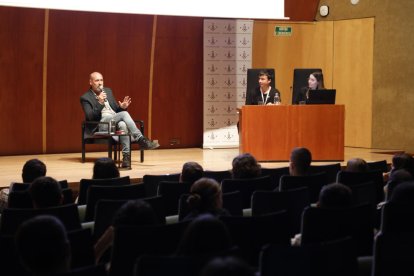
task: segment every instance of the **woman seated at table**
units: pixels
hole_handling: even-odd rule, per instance
[[[308,80],[308,86],[306,87],[301,88],[300,92],[296,95],[294,100],[293,103],[295,104],[299,104],[302,102],[306,102],[306,101],[309,97],[309,90],[320,90],[325,89],[324,82],[324,80],[322,72],[317,71],[310,74]]]

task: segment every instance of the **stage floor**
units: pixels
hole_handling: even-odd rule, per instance
[[[205,170],[225,170],[231,168],[232,159],[239,154],[239,148],[223,149],[211,149],[190,148],[186,149],[158,149],[145,152],[145,159],[144,163],[139,163],[139,151],[132,152],[132,170],[121,170],[121,176],[129,175],[135,182],[140,181],[145,174],[157,174],[176,173],[180,172],[183,163],[190,161],[195,161],[202,165]],[[0,157],[0,187],[8,187],[11,182],[21,182],[21,171],[23,166],[26,161],[33,158],[37,158],[43,161],[47,167],[47,175],[53,177],[58,180],[62,180],[66,179],[69,183],[76,184],[83,178],[91,178],[93,165],[96,158],[107,156],[105,152],[94,152],[86,154],[87,158],[86,163],[81,163],[81,153],[57,154],[33,155],[9,156],[4,156]],[[344,166],[347,160],[357,157],[365,159],[367,162],[372,161],[386,160],[390,163],[394,152],[399,150],[387,150],[345,147],[345,160],[340,163]],[[262,167],[272,168],[288,166],[288,162],[261,162]],[[319,165],[337,162],[313,162],[313,164]]]

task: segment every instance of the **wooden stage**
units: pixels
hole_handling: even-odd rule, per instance
[[[187,161],[194,161],[200,163],[205,170],[222,170],[231,169],[231,165],[232,159],[239,154],[239,148],[223,149],[211,149],[190,148],[186,149],[159,149],[145,152],[145,163],[139,163],[139,151],[133,151],[132,156],[132,170],[121,170],[121,176],[129,175],[133,182],[139,182],[145,174],[158,174],[177,173],[181,171],[182,164]],[[81,153],[58,154],[7,156],[0,156],[0,187],[8,187],[11,182],[21,182],[21,171],[23,166],[26,161],[32,158],[37,158],[43,161],[47,167],[47,175],[59,180],[66,180],[75,188],[81,178],[91,178],[93,165],[96,158],[107,156],[105,152],[87,152],[87,159],[85,163],[81,163]],[[359,157],[369,161],[387,160],[390,164],[394,152],[399,151],[345,147],[345,160],[340,163],[344,166],[347,160],[352,158]],[[261,162],[262,167],[272,168],[288,166],[288,162]],[[314,162],[315,165],[322,164],[335,163],[337,162]]]

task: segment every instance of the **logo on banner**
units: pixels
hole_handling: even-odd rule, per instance
[[[214,86],[219,82],[217,81],[213,78],[210,78],[212,79],[207,82],[211,85],[209,86]]]
[[[229,100],[234,97],[233,96],[230,92],[229,92],[225,93],[223,95],[225,99]]]
[[[248,40],[244,37],[240,42],[243,46],[245,46],[251,43],[250,42],[249,40]]]
[[[213,21],[212,24],[207,27],[209,30],[213,32],[219,28]]]
[[[208,97],[208,98],[212,100],[216,99],[218,95],[213,92],[212,92],[206,96]]]
[[[212,45],[214,45],[219,41],[213,37],[210,39],[208,39],[209,44]]]
[[[211,66],[207,68],[211,73],[213,73],[219,68],[215,66],[214,65],[214,64],[211,65]]]
[[[229,119],[231,118],[228,118],[227,121],[224,122],[225,125],[228,126],[228,127],[233,125],[235,123]]]
[[[242,78],[244,79],[239,83],[244,87],[248,86],[247,85],[247,83],[246,78]]]
[[[240,54],[240,57],[243,59],[247,59],[249,56],[244,50],[242,54]]]
[[[210,113],[214,114],[218,109],[219,108],[215,108],[213,104],[212,106],[207,109],[211,112]]]
[[[212,132],[209,136],[208,134],[208,138],[210,138],[210,140],[215,140],[218,136],[213,133],[215,132]]]
[[[232,40],[229,36],[226,40],[225,38],[225,44],[227,44],[229,46],[234,44],[234,40]]]
[[[230,140],[235,136],[229,132],[227,132],[227,133],[224,137],[225,139]]]
[[[230,73],[233,71],[234,71],[234,67],[232,67],[229,65],[224,68],[225,72]]]
[[[228,24],[223,28],[228,32],[232,32],[234,29],[234,25],[233,27],[230,23]]]
[[[247,73],[247,69],[244,63],[243,66],[240,68],[241,72],[246,73]]]
[[[224,80],[224,84],[228,86],[228,87],[233,85],[234,82],[229,79],[231,78],[228,78],[225,82]]]
[[[213,120],[215,119],[213,117],[209,123],[207,123],[211,126],[209,127],[213,127],[217,125],[217,122]]]
[[[232,113],[234,109],[235,108],[230,107],[232,106],[226,106],[228,107],[223,110],[228,113]]]
[[[243,24],[240,28],[241,31],[246,32],[250,30],[250,28],[245,24]]]
[[[214,59],[218,56],[217,51],[216,53],[213,49],[213,51],[210,51],[212,52],[207,55],[212,58],[213,59]]]
[[[225,55],[226,58],[230,59],[235,55],[233,54],[232,54],[229,50]]]

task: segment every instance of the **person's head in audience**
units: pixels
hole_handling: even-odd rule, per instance
[[[17,230],[15,238],[17,252],[21,262],[25,269],[31,273],[31,275],[53,275],[61,273],[68,272],[70,268],[71,252],[70,244],[67,236],[65,227],[59,219],[53,216],[45,215],[35,217],[24,222]]]
[[[112,221],[112,225],[107,228],[101,237],[100,237],[95,245],[95,259],[98,264],[106,252],[109,250],[113,243],[114,237],[114,228],[121,226],[138,226],[155,225],[159,223],[158,218],[153,208],[146,202],[142,200],[136,199],[138,200],[130,200],[123,204],[117,212],[116,212]]]
[[[95,179],[105,179],[116,178],[120,176],[119,170],[118,169],[114,161],[110,158],[100,158],[95,161],[93,169],[93,174],[92,178]]]
[[[393,191],[397,185],[404,182],[413,180],[411,173],[404,169],[400,169],[396,170],[393,170],[390,174],[388,181],[384,188],[384,191],[386,195],[386,199],[388,200],[390,198]]]
[[[24,165],[22,171],[22,179],[24,183],[30,183],[37,178],[46,175],[46,170],[47,172],[46,166],[43,162],[38,159],[29,159]]]
[[[290,175],[295,176],[303,176],[308,174],[312,159],[312,157],[311,152],[306,148],[302,147],[298,147],[293,149],[290,156],[289,169]]]
[[[260,176],[261,174],[261,167],[260,165],[255,158],[255,157],[248,153],[244,153],[239,155],[233,159],[232,164],[232,177],[235,179],[240,179],[255,178]]]
[[[395,170],[404,169],[411,173],[414,178],[414,161],[413,157],[409,154],[405,153],[398,153],[394,155],[392,159],[392,167],[391,172]]]
[[[394,188],[390,196],[389,201],[403,204],[412,205],[414,204],[414,181],[407,181],[399,184]]]
[[[341,209],[350,207],[352,204],[352,192],[350,188],[340,183],[334,183],[323,186],[319,195],[318,207],[326,209]]]
[[[56,180],[51,177],[43,176],[45,177],[40,177],[34,180],[30,185],[28,190],[32,200],[34,208],[45,208],[54,207],[58,206],[62,204],[63,200],[62,192],[60,184]]]
[[[158,223],[158,219],[156,214],[153,208],[146,202],[142,200],[136,199],[138,200],[130,200],[125,203],[116,213],[113,220],[113,226],[121,226],[119,225],[131,226],[154,225]]]
[[[360,158],[353,158],[347,161],[346,171],[353,172],[367,172],[368,170],[368,166],[365,160],[364,160]]]
[[[238,258],[231,256],[226,257],[218,257],[213,259],[204,266],[200,272],[200,276],[254,276],[255,274],[254,270],[244,261]]]
[[[204,171],[202,166],[196,162],[187,162],[183,164],[182,171],[180,175],[180,182],[194,183],[202,177]]]
[[[182,256],[191,256],[207,261],[211,258],[223,254],[225,255],[232,247],[232,243],[230,234],[225,224],[217,218],[209,214],[203,214],[194,219],[187,227],[182,237],[177,250],[177,255]]]
[[[317,71],[310,74],[308,80],[308,85],[309,89],[314,90],[325,89],[324,82],[324,80],[322,72]]]
[[[193,184],[190,190],[190,194],[187,200],[191,215],[191,217],[197,216],[198,214],[209,213],[215,215],[219,215],[222,208],[222,193],[220,185],[216,180],[209,178],[201,178]]]

